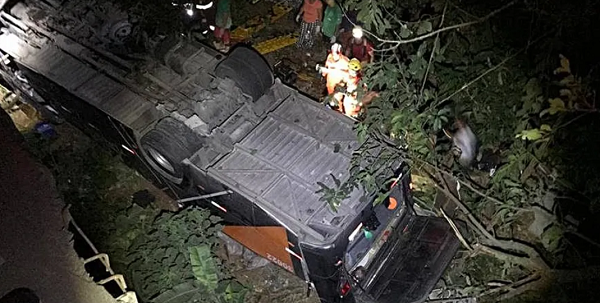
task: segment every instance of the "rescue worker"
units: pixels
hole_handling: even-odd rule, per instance
[[[342,52],[341,45],[338,43],[334,43],[331,47],[331,51],[326,60],[324,68],[319,68],[322,76],[326,78],[326,82],[327,92],[329,96],[335,93],[334,98],[339,103],[339,108],[341,108],[341,103],[343,96],[343,94],[339,92],[336,93],[336,87],[345,81],[348,76],[348,66],[349,60]]]
[[[352,31],[352,38],[348,41],[346,51],[346,56],[356,58],[364,65],[368,63],[372,63],[374,60],[374,48],[372,43],[365,38],[362,28],[360,26],[356,26]]]
[[[472,165],[476,158],[478,151],[478,143],[477,139],[475,135],[469,126],[464,122],[458,119],[455,124],[457,130],[456,130],[454,134],[450,134],[447,130],[443,130],[447,137],[453,140],[453,152],[459,157],[458,162],[463,166],[468,168]]]
[[[358,90],[361,78],[361,74],[360,72],[362,68],[360,61],[356,58],[354,58],[349,61],[348,66],[348,73],[346,79],[345,78],[346,91],[343,97],[343,110],[342,112],[346,115],[357,119],[362,109],[362,103],[359,101]]]
[[[362,78],[361,69],[362,71],[362,66],[359,60],[353,57],[348,64],[348,75],[344,82],[345,86],[345,93],[343,96],[342,108],[341,112],[348,116],[358,119],[364,113],[363,108],[375,99],[379,94],[374,91],[368,91],[367,84],[359,85]]]

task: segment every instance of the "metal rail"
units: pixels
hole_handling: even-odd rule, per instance
[[[103,286],[107,283],[113,281],[118,285],[122,292],[120,296],[116,298],[117,302],[130,303],[137,303],[138,301],[135,292],[128,289],[126,282],[122,274],[116,274],[111,267],[108,255],[105,253],[100,253],[96,247],[82,230],[69,213],[70,204],[65,208],[64,212],[68,213],[69,221],[77,232],[84,240],[92,250],[94,252],[94,256],[88,258],[83,261],[84,265],[98,260],[105,266],[106,271],[110,273],[110,276],[97,282],[97,284]]]

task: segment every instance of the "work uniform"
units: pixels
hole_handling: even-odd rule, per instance
[[[356,73],[353,75],[349,73],[345,81],[346,85],[346,92],[343,98],[343,113],[350,117],[357,118],[362,110],[362,105],[358,98],[358,93],[359,85],[361,78],[360,73]]]
[[[345,56],[343,54],[339,54],[338,60],[335,60],[333,54],[329,54],[325,63],[327,70],[322,73],[323,76],[326,77],[327,83],[327,90],[329,95],[334,93],[336,86],[345,80],[348,75],[348,65],[349,59]]]

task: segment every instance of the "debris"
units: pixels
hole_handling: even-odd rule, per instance
[[[261,16],[256,16],[248,20],[245,24],[238,27],[231,31],[231,40],[236,41],[243,41],[248,39],[255,33],[265,28],[267,23],[271,24],[276,22],[286,15],[286,14],[292,10],[292,6],[278,3],[272,6],[272,14],[264,18]]]
[[[297,36],[291,34],[278,37],[261,42],[255,45],[254,48],[258,51],[263,55],[280,49],[291,45],[295,44],[297,40]]]

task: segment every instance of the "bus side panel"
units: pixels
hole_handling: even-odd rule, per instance
[[[294,274],[301,278],[303,280],[305,280],[305,276],[300,259],[302,258],[302,254],[300,248],[297,236],[288,230],[287,231],[287,237],[288,241],[287,246],[287,253],[290,255],[294,270]],[[254,217],[254,226],[280,226],[275,219],[268,215],[265,211],[255,204],[253,213]]]
[[[156,185],[160,187],[164,186],[165,181],[160,178],[158,174],[152,172],[150,167],[145,161],[141,155],[136,140],[136,134],[132,129],[113,118],[99,109],[81,99],[46,77],[20,64],[17,64],[19,68],[27,78],[30,84],[40,96],[56,110],[70,123],[82,131],[95,140],[103,140],[111,144],[112,149],[119,152],[124,162],[129,166],[140,172],[146,178]]]
[[[200,201],[196,204],[211,210],[215,214],[223,218],[225,226],[223,230],[226,234],[254,252],[300,277],[304,280],[305,278],[300,260],[302,256],[299,247],[297,237],[280,224],[270,215],[254,203],[237,193],[232,193]],[[189,166],[189,178],[203,194],[215,193],[224,191],[229,189],[194,166]]]

